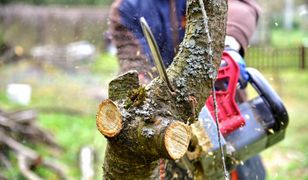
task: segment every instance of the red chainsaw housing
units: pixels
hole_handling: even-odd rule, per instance
[[[224,136],[232,132],[240,127],[245,125],[245,120],[241,115],[238,107],[235,101],[235,95],[238,81],[239,77],[240,71],[239,67],[237,63],[228,52],[224,51],[222,57],[222,61],[224,61],[223,65],[219,69],[217,78],[215,82],[216,96],[217,105],[218,109],[218,113],[219,127],[221,132]],[[214,103],[212,93],[208,99],[207,98],[206,104],[214,119],[215,119]]]

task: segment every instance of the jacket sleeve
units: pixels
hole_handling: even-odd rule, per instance
[[[228,9],[227,30],[227,35],[234,37],[240,44],[241,46],[241,51],[244,51],[240,54],[244,54],[244,52],[248,46],[250,40],[252,36],[256,29],[259,15],[260,9],[256,1],[254,0],[228,0]]]
[[[137,70],[140,75],[149,78],[149,73],[151,72],[152,66],[149,60],[148,47],[144,38],[141,28],[139,24],[139,18],[135,8],[131,7],[126,1],[117,0],[113,3],[110,15],[110,21],[109,30],[111,34],[113,42],[117,49],[117,56],[119,61],[120,67],[120,73],[128,72],[126,71],[131,70]]]
[[[248,4],[248,5],[255,13],[255,18],[257,22],[260,14],[261,9],[259,5],[256,0],[240,0],[243,2],[247,4]]]

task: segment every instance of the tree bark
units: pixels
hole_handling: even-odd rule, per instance
[[[175,160],[180,159],[186,152],[190,142],[191,136],[191,130],[189,124],[195,121],[209,94],[211,87],[211,80],[217,76],[215,74],[219,65],[224,44],[227,5],[225,0],[208,1],[204,0],[205,8],[208,18],[209,29],[205,28],[204,17],[198,0],[188,0],[186,16],[187,20],[185,37],[173,62],[167,70],[167,73],[174,91],[170,91],[163,80],[159,77],[154,79],[151,83],[144,87],[139,85],[137,72],[131,71],[110,82],[109,87],[109,99],[105,101],[100,105],[96,123],[99,130],[108,140],[105,156],[105,162],[103,167],[105,179],[120,179],[124,177],[127,179],[148,179],[155,178],[154,171],[158,164],[158,158],[164,158]],[[213,41],[211,42],[207,33],[209,32]]]

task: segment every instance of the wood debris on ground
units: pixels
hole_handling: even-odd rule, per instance
[[[37,115],[36,111],[32,110],[24,110],[12,112],[7,112],[0,109],[0,174],[5,174],[4,172],[8,172],[7,175],[14,168],[18,168],[22,176],[26,177],[27,179],[31,179],[35,180],[42,179],[36,172],[37,169],[42,166],[47,169],[51,172],[55,174],[59,179],[67,179],[66,172],[66,167],[62,164],[57,161],[52,155],[53,154],[60,152],[63,150],[56,142],[52,134],[38,126],[36,121],[37,119]],[[35,150],[32,148],[40,145],[47,146],[51,155],[46,156]],[[0,177],[0,178],[7,179],[4,177]]]

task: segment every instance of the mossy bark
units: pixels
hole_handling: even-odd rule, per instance
[[[168,76],[175,92],[171,92],[161,78],[156,78],[149,84],[145,87],[140,87],[137,77],[137,72],[130,72],[121,76],[110,83],[109,92],[110,98],[115,105],[116,109],[121,115],[121,125],[119,131],[116,135],[111,137],[102,132],[108,140],[105,158],[104,169],[104,179],[146,179],[155,178],[153,171],[158,167],[158,158],[165,158],[173,160],[181,158],[186,153],[191,135],[191,132],[188,123],[195,120],[205,101],[209,94],[211,87],[211,79],[215,78],[215,73],[219,64],[224,44],[226,16],[227,9],[226,0],[204,0],[205,8],[208,18],[209,29],[205,29],[204,20],[198,0],[187,0],[187,21],[185,37],[173,62],[167,70]],[[208,30],[212,38],[213,42],[210,42],[207,35]],[[104,122],[100,120],[103,116],[98,116],[97,123]],[[211,43],[212,52],[208,49]],[[112,112],[107,115],[113,117]]]

